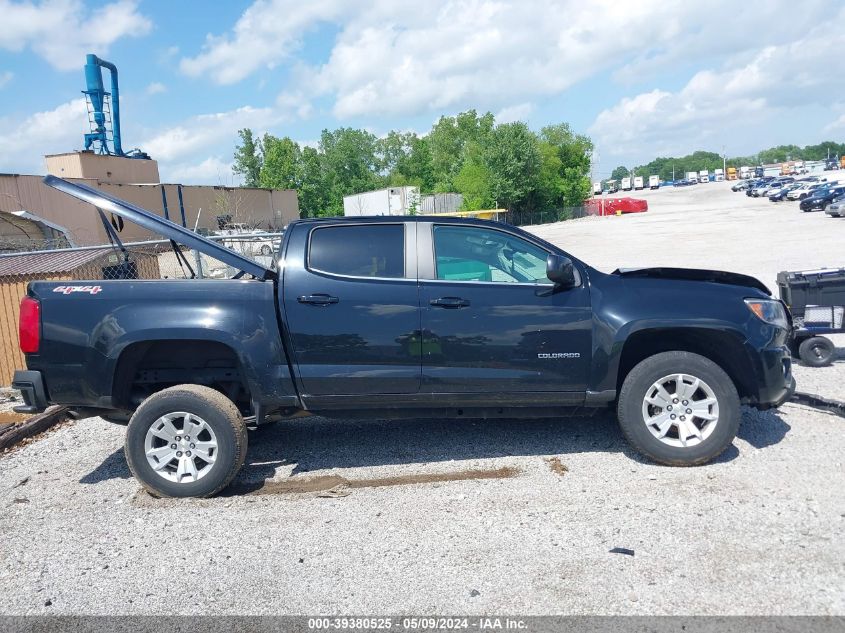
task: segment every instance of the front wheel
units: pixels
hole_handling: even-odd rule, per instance
[[[732,442],[738,432],[740,420],[740,403],[736,388],[729,376],[718,365],[704,357],[690,352],[672,351],[654,355],[638,363],[625,378],[619,397],[617,413],[622,432],[636,450],[658,463],[675,466],[692,466],[706,463],[721,454]]]
[[[163,497],[206,497],[216,494],[230,483],[244,462],[247,448],[247,435],[245,422],[233,402],[222,394],[206,386],[185,384],[169,388],[153,394],[140,405],[129,422],[125,443],[125,452],[130,470],[135,478],[153,495]]]

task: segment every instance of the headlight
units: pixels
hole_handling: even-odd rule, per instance
[[[788,329],[789,325],[784,307],[779,301],[764,299],[745,299],[745,303],[754,315],[761,320],[767,323],[783,329]]]

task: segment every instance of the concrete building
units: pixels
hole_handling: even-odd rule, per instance
[[[47,173],[69,179],[90,179],[109,184],[160,184],[160,179],[157,160],[139,159],[97,154],[91,151],[81,151],[45,156]]]
[[[187,227],[213,231],[219,229],[218,218],[228,216],[229,221],[267,230],[278,230],[299,217],[298,200],[296,190],[167,184],[159,183],[157,161],[98,155],[88,151],[46,156],[48,173],[94,187]],[[41,175],[0,174],[0,213],[15,214],[36,221],[51,229],[50,237],[55,238],[55,232],[64,232],[68,242],[80,247],[108,243],[108,238],[95,208],[43,184]],[[114,221],[124,242],[157,238],[154,234],[135,225]],[[20,238],[21,229],[0,221],[0,243],[4,236],[13,234]],[[33,239],[33,248],[44,248],[37,245]]]

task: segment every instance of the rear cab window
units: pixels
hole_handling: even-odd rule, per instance
[[[405,277],[404,225],[399,223],[377,224],[337,225],[314,228],[310,235],[308,254],[308,268],[313,271],[348,277],[401,279]]]

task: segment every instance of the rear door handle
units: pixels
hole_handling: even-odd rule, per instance
[[[438,307],[449,308],[453,309],[458,308],[466,307],[470,306],[470,301],[459,297],[442,297],[440,298],[430,300],[430,305]]]
[[[307,295],[299,296],[296,300],[300,303],[315,305],[326,305],[338,303],[339,299],[336,297],[325,294],[313,294],[311,295]]]

